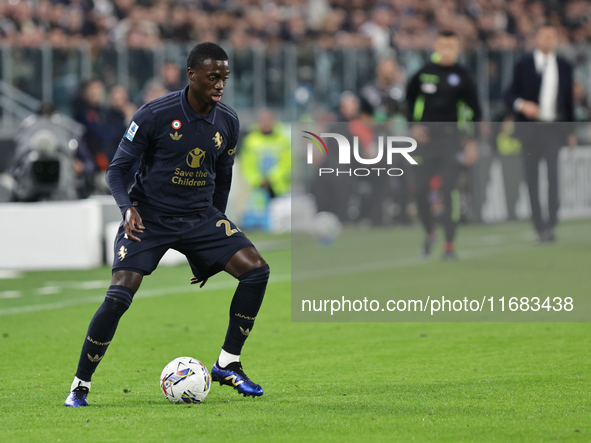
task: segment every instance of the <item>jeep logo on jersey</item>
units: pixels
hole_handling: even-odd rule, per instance
[[[197,168],[200,167],[203,160],[205,156],[205,151],[202,150],[198,148],[196,148],[189,152],[189,153],[186,158],[186,161],[189,167],[193,168]]]
[[[336,140],[338,147],[338,161],[339,165],[347,165],[351,164],[351,151],[356,162],[363,165],[374,165],[380,163],[384,157],[385,152],[388,166],[392,164],[394,154],[400,154],[412,165],[419,164],[408,154],[417,148],[417,142],[413,138],[402,136],[379,136],[377,142],[377,152],[374,158],[364,158],[360,156],[359,139],[358,135],[353,137],[353,149],[351,149],[351,145],[348,138],[341,134],[335,133],[321,133],[320,137],[313,133],[306,131],[302,131],[313,136],[316,140],[304,135],[303,137],[311,141],[307,145],[307,164],[313,164],[313,155],[314,145],[316,145],[322,154],[329,155],[328,149],[322,138],[330,137]],[[393,168],[389,169],[385,168],[362,168],[342,170],[331,168],[319,168],[319,176],[326,174],[365,176],[369,175],[373,173],[379,176],[381,171],[390,176],[400,176],[404,172],[399,168]],[[386,147],[384,150],[384,138]]]

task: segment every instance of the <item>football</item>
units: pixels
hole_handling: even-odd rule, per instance
[[[207,396],[209,392],[211,384],[211,377],[208,370],[199,360],[189,357],[180,357],[173,360],[164,367],[160,377],[160,387],[165,397],[172,403],[201,403]]]
[[[323,211],[316,214],[313,221],[312,231],[322,246],[328,247],[332,245],[336,239],[341,234],[342,228],[342,224],[336,215],[330,212]]]

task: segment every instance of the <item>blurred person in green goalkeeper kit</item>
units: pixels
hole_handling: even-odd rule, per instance
[[[257,123],[253,125],[248,135],[244,139],[239,153],[239,162],[243,176],[252,190],[247,209],[242,220],[243,227],[257,227],[268,228],[269,220],[267,210],[270,199],[282,196],[289,192],[291,184],[291,164],[290,141],[282,124],[276,121],[272,113],[264,108],[258,115]]]

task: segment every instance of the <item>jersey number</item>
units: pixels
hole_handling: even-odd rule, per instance
[[[223,224],[225,227],[226,235],[229,236],[241,231],[237,226],[236,229],[231,229],[230,221],[226,220],[220,220],[216,223],[216,227],[221,227]]]

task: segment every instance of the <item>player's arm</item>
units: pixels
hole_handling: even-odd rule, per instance
[[[417,102],[421,93],[421,86],[420,75],[423,70],[420,70],[410,79],[407,85],[406,96],[406,113],[408,122],[420,122],[423,115],[424,105],[424,101]],[[430,141],[428,127],[422,124],[412,124],[410,127],[410,135],[419,143],[426,143]]]
[[[472,111],[472,122],[480,122],[482,119],[482,112],[479,101],[477,88],[470,75],[466,71],[466,78],[464,94],[464,100],[466,104]]]
[[[415,111],[416,101],[420,93],[420,83],[419,76],[421,71],[419,71],[410,79],[407,85],[406,90],[406,115],[409,122],[415,121]]]
[[[217,159],[216,164],[216,168],[215,187],[212,199],[213,206],[218,209],[221,213],[225,213],[232,180],[232,170],[238,138],[239,129],[238,122],[236,125],[234,136],[229,142],[226,148]]]
[[[565,99],[565,115],[563,118],[567,123],[561,123],[566,125],[567,133],[567,143],[571,150],[577,147],[577,138],[574,129],[574,102],[573,79],[573,73],[571,64],[567,64],[567,68],[568,72],[566,76]]]
[[[515,104],[517,100],[521,98],[520,96],[521,86],[520,66],[520,61],[514,65],[512,79],[509,87],[505,93],[504,98],[505,103],[508,108],[515,111]]]
[[[504,97],[505,103],[507,107],[515,112],[520,113],[530,120],[535,120],[539,115],[539,106],[537,103],[523,99],[521,95],[524,88],[524,79],[522,75],[524,63],[526,62],[522,59],[516,63],[514,68],[512,81]]]
[[[482,119],[482,113],[478,97],[478,92],[476,86],[468,72],[464,71],[461,75],[463,76],[461,84],[464,85],[461,91],[461,99],[465,105],[466,109],[462,118],[465,123],[464,133],[466,139],[460,161],[464,166],[472,166],[477,160],[479,155],[478,142],[480,129],[478,124]]]
[[[575,108],[574,103],[573,80],[573,69],[571,65],[567,63],[567,68],[568,72],[566,76],[565,99],[565,108],[566,114],[564,119],[568,122],[575,122],[574,113]]]
[[[142,233],[144,228],[140,215],[134,207],[130,199],[126,188],[124,179],[127,174],[136,161],[143,155],[149,144],[150,131],[154,127],[153,116],[148,107],[142,107],[134,116],[131,123],[123,137],[119,145],[116,153],[106,173],[106,181],[116,202],[122,213],[125,222],[124,226],[127,237],[133,241],[142,241],[133,234]]]

